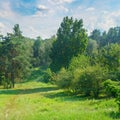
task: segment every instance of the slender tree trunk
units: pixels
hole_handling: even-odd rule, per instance
[[[6,70],[5,75],[5,79],[4,84],[4,88],[7,88],[8,90],[8,83],[9,85],[8,78],[8,72]]]
[[[12,88],[14,88],[15,84],[15,80],[14,71],[12,69],[11,76]]]
[[[12,88],[14,88],[15,84],[15,67],[14,60],[12,60],[12,65],[11,76]]]

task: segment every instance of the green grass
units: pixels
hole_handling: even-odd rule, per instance
[[[93,99],[88,99],[84,97],[80,96],[73,96],[68,93],[62,92],[64,91],[59,89],[55,86],[50,84],[41,83],[43,82],[30,81],[25,83],[17,84],[14,89],[7,90],[1,89],[0,90],[0,120],[118,120],[120,119],[120,115],[116,112],[117,110],[117,106],[114,99],[101,99],[97,100]]]

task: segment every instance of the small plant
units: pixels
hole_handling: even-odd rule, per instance
[[[113,81],[109,79],[104,82],[104,86],[106,90],[107,95],[110,97],[115,97],[116,98],[116,102],[118,106],[118,110],[120,114],[120,90],[119,83],[115,81]]]
[[[50,68],[49,68],[45,71],[44,76],[44,80],[42,80],[46,83],[51,82],[52,74],[52,72]]]
[[[120,114],[120,90],[116,99],[116,102],[118,106],[118,110]]]
[[[107,79],[104,83],[104,85],[106,92],[106,94],[110,97],[117,97],[118,91],[118,84],[117,86],[118,82],[110,80],[109,78],[108,81]]]
[[[56,83],[59,87],[64,89],[69,90],[71,86],[72,76],[72,74],[64,68],[62,68],[59,72],[56,77]]]

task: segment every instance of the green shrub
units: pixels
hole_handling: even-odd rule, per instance
[[[118,110],[120,114],[120,90],[116,99],[116,102],[118,106]]]
[[[102,83],[105,79],[106,73],[105,69],[103,69],[100,65],[90,66],[87,65],[87,66],[83,68],[79,67],[77,69],[77,65],[75,70],[75,65],[72,69],[68,69],[68,70],[64,68],[61,69],[58,73],[54,75],[54,80],[59,87],[65,89],[69,90],[76,94],[86,94],[84,95],[89,96],[91,95],[95,97],[96,98],[98,97],[100,93],[103,88]]]
[[[118,84],[117,86],[118,82],[110,80],[111,79],[106,80],[104,83],[104,87],[106,91],[106,94],[110,97],[116,97],[118,93],[118,86],[119,88]]]
[[[106,90],[107,95],[111,97],[115,97],[116,99],[116,104],[117,102],[119,113],[120,111],[120,86],[119,82],[110,80],[109,78],[108,80],[107,80],[104,82],[104,86]]]
[[[98,97],[99,94],[102,87],[102,81],[103,81],[105,77],[105,73],[104,69],[99,66],[100,65],[96,65],[94,66],[89,66],[83,69],[80,69],[74,70],[73,74],[73,78],[74,78],[72,81],[73,84],[71,86],[75,89],[73,90],[77,92],[75,93],[83,93],[87,96],[93,95],[94,97]]]
[[[49,68],[45,71],[44,76],[44,80],[43,80],[45,83],[52,82],[52,76],[53,74],[50,68]]]
[[[93,95],[96,99],[99,95],[100,91],[102,87],[102,81],[103,81],[105,76],[105,72],[103,68],[102,68],[98,65],[94,65],[96,66],[90,66],[86,68],[84,72],[80,77],[79,79],[80,79],[81,88],[86,95],[90,95],[90,93],[93,94]]]
[[[55,79],[56,77],[56,83],[60,88],[67,89],[69,90],[71,85],[72,78],[72,74],[64,68],[62,68],[56,76]]]
[[[69,70],[74,70],[78,68],[79,69],[83,69],[87,67],[88,65],[89,67],[89,58],[87,56],[83,55],[80,55],[76,57],[73,57],[71,61],[69,66]]]

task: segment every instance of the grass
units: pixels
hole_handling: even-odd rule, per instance
[[[1,89],[0,90],[0,120],[118,120],[120,119],[120,115],[116,112],[117,110],[117,106],[114,100],[115,99],[97,99],[99,100],[92,99],[88,99],[84,97],[80,96],[72,96],[68,94],[70,93],[65,93],[64,91],[59,89],[55,86],[50,84],[46,84],[41,82],[34,81],[30,81],[25,83],[17,84],[14,89],[7,90]]]

